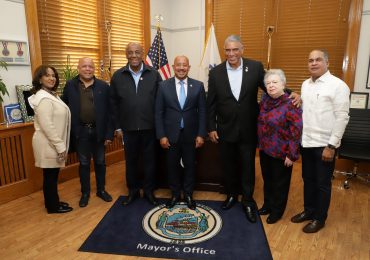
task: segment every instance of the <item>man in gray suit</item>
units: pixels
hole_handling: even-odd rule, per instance
[[[196,204],[192,197],[195,180],[196,149],[202,146],[204,142],[204,138],[207,134],[206,129],[206,116],[205,93],[204,87],[202,82],[189,78],[188,74],[190,67],[188,58],[185,56],[177,56],[174,61],[173,69],[176,76],[160,83],[156,99],[155,120],[157,137],[160,141],[161,148],[166,149],[168,176],[168,180],[169,186],[172,192],[172,197],[166,204],[167,208],[172,208],[179,200],[183,189],[185,201],[190,209],[196,209]],[[180,159],[182,159],[184,168],[183,184],[182,179],[180,165]]]

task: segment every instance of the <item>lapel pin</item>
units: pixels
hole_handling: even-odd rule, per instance
[[[143,80],[143,77],[140,77],[140,80]]]
[[[245,70],[245,72],[248,72],[248,67],[246,67]]]

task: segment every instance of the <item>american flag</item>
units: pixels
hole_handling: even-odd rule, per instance
[[[157,33],[150,48],[147,56],[145,62],[147,64],[158,70],[163,80],[165,80],[171,77],[171,73],[165,49],[162,38],[162,34],[161,33],[160,28],[157,28]]]

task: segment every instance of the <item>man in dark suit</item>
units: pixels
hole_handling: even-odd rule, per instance
[[[79,59],[78,68],[79,75],[67,82],[63,92],[62,100],[69,106],[71,113],[71,135],[72,145],[76,146],[78,158],[80,162],[79,171],[82,195],[78,205],[81,207],[87,207],[90,195],[90,166],[91,156],[93,157],[96,181],[97,189],[96,195],[107,202],[112,201],[112,197],[105,190],[105,177],[106,173],[105,156],[105,145],[108,145],[113,139],[113,131],[109,101],[110,96],[108,84],[101,80],[94,78],[95,65],[92,59],[87,57]]]
[[[126,55],[128,64],[115,72],[112,77],[111,82],[111,102],[114,115],[116,119],[116,128],[119,129],[118,136],[123,136],[126,164],[126,180],[129,191],[129,196],[121,203],[125,206],[133,202],[136,198],[140,196],[140,189],[143,185],[144,195],[150,204],[157,205],[157,201],[154,195],[156,166],[155,154],[156,142],[154,124],[154,111],[156,94],[161,77],[157,70],[143,63],[143,47],[138,43],[129,43],[126,47]],[[144,162],[143,166],[144,178],[142,186],[139,177],[140,161],[141,156]]]
[[[166,149],[167,157],[168,180],[169,186],[172,192],[172,197],[166,204],[167,208],[172,208],[179,200],[183,189],[185,201],[190,209],[196,209],[196,204],[192,197],[195,180],[196,149],[203,145],[206,134],[206,116],[205,93],[203,83],[199,81],[192,79],[187,76],[190,68],[189,61],[186,56],[177,56],[174,61],[173,69],[176,76],[160,83],[156,101],[156,112],[155,116],[157,137],[160,141],[161,148]],[[182,159],[184,170],[184,177],[181,176],[180,159]]]
[[[208,122],[208,126],[209,136],[212,142],[219,143],[222,162],[222,168],[224,175],[224,181],[227,198],[221,207],[225,210],[231,208],[237,200],[240,185],[241,185],[242,203],[247,218],[251,223],[256,223],[256,204],[253,198],[254,185],[255,179],[255,155],[257,139],[257,128],[258,106],[257,99],[258,87],[266,91],[263,81],[264,75],[264,69],[261,62],[248,59],[242,58],[243,50],[243,46],[239,36],[231,35],[225,41],[224,47],[225,55],[227,60],[210,71],[209,76],[209,85],[207,102]],[[241,173],[237,172],[238,166],[241,168]]]

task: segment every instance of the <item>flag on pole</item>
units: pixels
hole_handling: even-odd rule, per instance
[[[163,43],[161,31],[159,27],[158,26],[156,35],[150,48],[148,54],[146,58],[145,63],[151,66],[157,70],[160,74],[163,80],[165,80],[171,77],[171,73],[164,45]]]
[[[211,24],[209,35],[206,44],[201,62],[199,72],[198,79],[204,83],[205,89],[207,92],[208,90],[208,76],[209,70],[210,70],[217,65],[221,63],[221,60],[218,47],[213,24]]]

